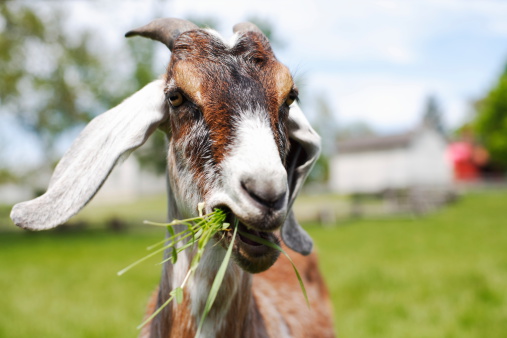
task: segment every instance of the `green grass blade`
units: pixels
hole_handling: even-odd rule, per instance
[[[280,251],[281,252],[287,257],[293,268],[297,277],[308,307],[310,308],[310,305],[306,290],[302,279],[294,263],[288,254],[281,247],[276,244],[266,240],[257,236],[246,233],[240,231],[241,235],[259,243],[270,247]]]
[[[146,220],[144,220],[143,223],[144,224],[156,226],[160,226],[167,227],[169,223],[164,223],[154,222]]]
[[[118,272],[117,273],[118,276],[120,276],[135,266],[148,259],[167,249],[167,246],[166,246],[154,251],[140,259],[131,264]]]
[[[181,304],[183,301],[183,288],[179,287],[177,287],[177,288],[172,291],[171,290],[171,295],[175,297],[177,304]]]
[[[170,238],[164,238],[164,239],[154,244],[153,244],[146,248],[146,250],[150,251],[157,247],[167,244],[165,243],[170,241]]]
[[[225,256],[217,273],[214,280],[207,299],[205,306],[199,325],[195,338],[199,337],[201,329],[205,319],[211,308],[215,300],[221,285],[231,256],[234,243],[237,232],[237,225],[234,230],[233,236]]]
[[[167,226],[167,229],[171,236],[171,238],[174,238],[176,236],[175,233],[174,228],[171,226]]]
[[[173,265],[174,264],[177,262],[178,254],[175,247],[173,245],[172,250],[172,255],[171,259]]]
[[[167,227],[171,236],[164,239],[148,247],[147,248],[148,252],[162,245],[166,245],[169,242],[175,242],[172,245],[183,240],[184,239],[192,235],[188,230],[184,230],[177,233],[174,233],[174,229],[169,226]],[[172,231],[170,230],[168,229],[172,229]]]
[[[153,319],[166,306],[175,298],[178,304],[183,301],[183,288],[185,283],[197,268],[202,257],[207,244],[219,231],[224,231],[229,226],[224,222],[228,214],[219,209],[215,209],[211,214],[203,215],[204,204],[199,204],[199,217],[197,217],[181,220],[174,220],[170,223],[158,223],[147,221],[143,223],[159,226],[166,226],[169,233],[169,237],[149,247],[149,250],[164,246],[133,263],[118,273],[120,275],[136,265],[162,251],[171,249],[171,256],[161,261],[164,263],[170,260],[176,264],[178,254],[182,251],[196,244],[196,251],[193,258],[188,272],[182,285],[171,291],[169,299],[141,324],[137,328],[141,328]],[[210,291],[203,316],[204,319],[209,311],[213,303],[224,276],[227,265],[230,258],[231,247],[229,253],[219,269],[213,285],[212,290],[216,289],[213,295]],[[178,224],[185,225],[187,229],[176,234],[172,226]],[[188,238],[188,242],[178,248],[177,244]],[[237,229],[235,229],[234,238],[235,238]]]

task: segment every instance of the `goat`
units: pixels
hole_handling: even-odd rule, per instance
[[[292,211],[293,203],[320,151],[320,138],[310,126],[297,103],[298,92],[288,68],[277,60],[265,35],[252,23],[242,23],[234,26],[232,40],[226,41],[215,31],[199,28],[191,22],[172,18],[159,19],[127,33],[125,37],[142,36],[164,43],[172,53],[165,77],[147,85],[117,106],[93,119],[84,129],[56,167],[45,194],[32,200],[15,205],[11,213],[12,220],[20,227],[35,230],[49,229],[63,223],[80,210],[96,193],[120,158],[142,145],[157,128],[165,132],[169,141],[167,160],[168,220],[196,216],[198,202],[205,202],[206,212],[221,208],[228,211],[231,221],[237,221],[242,231],[259,236],[274,243],[279,243],[279,235],[292,255],[305,283],[311,306],[308,310],[296,279],[286,258],[270,247],[252,242],[240,235],[232,244],[232,236],[227,236],[217,245],[209,243],[181,304],[173,303],[163,309],[141,333],[141,337],[190,337],[195,335],[209,288],[227,248],[233,244],[233,260],[229,264],[215,303],[203,324],[202,337],[334,337],[329,297],[318,268],[316,254],[311,254],[313,241],[297,222]],[[193,252],[187,249],[176,264],[166,263],[163,267],[161,281],[148,306],[148,316],[168,299],[170,291],[181,283],[189,267]]]

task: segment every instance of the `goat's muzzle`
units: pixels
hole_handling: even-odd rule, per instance
[[[279,255],[279,251],[270,246],[258,242],[248,237],[252,236],[278,245],[279,241],[278,237],[274,232],[280,228],[284,222],[287,215],[288,201],[288,192],[286,176],[283,172],[269,175],[242,175],[236,182],[225,200],[218,205],[213,205],[228,211],[228,217],[227,222],[231,224],[231,228],[237,225],[239,234],[233,244],[231,230],[221,242],[225,249],[232,244],[234,261],[244,270],[253,273],[263,272],[273,265]]]
[[[287,185],[276,185],[276,182],[271,182],[265,179],[257,179],[254,177],[247,177],[242,179],[240,183],[246,198],[250,198],[253,204],[257,205],[257,207],[265,209],[267,212],[276,211],[284,208],[287,203]]]

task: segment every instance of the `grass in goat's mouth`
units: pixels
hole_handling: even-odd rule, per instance
[[[239,223],[236,218],[232,217],[234,223],[233,227],[225,220],[230,219],[224,210],[216,209],[211,213],[203,215],[204,204],[199,202],[198,209],[200,216],[182,220],[174,220],[169,223],[156,223],[147,221],[143,223],[167,227],[169,233],[169,237],[147,248],[151,253],[140,259],[118,272],[119,276],[140,263],[166,250],[170,250],[171,254],[169,258],[163,260],[161,264],[171,261],[175,265],[179,253],[189,248],[196,248],[196,252],[193,258],[188,271],[181,285],[171,291],[168,300],[143,322],[138,326],[138,330],[148,323],[157,315],[174,299],[179,305],[183,300],[184,287],[198,267],[207,244],[216,234],[223,233],[221,241],[227,232],[233,231],[232,237],[225,256],[218,270],[210,290],[199,325],[196,336],[199,336],[202,325],[213,304],[224,277],[227,266],[230,260],[235,239],[238,234],[243,242],[252,246],[259,246],[264,245],[280,251],[287,257],[292,264],[308,306],[309,302],[303,282],[299,273],[291,259],[283,249],[278,245],[261,237],[262,233],[247,229],[244,225]],[[176,233],[173,227],[175,225],[185,225],[187,229]]]

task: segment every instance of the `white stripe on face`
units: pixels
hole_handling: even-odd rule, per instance
[[[286,214],[287,189],[287,174],[281,159],[267,115],[261,112],[256,111],[242,114],[236,123],[235,140],[229,149],[230,153],[226,156],[221,164],[222,174],[222,190],[215,198],[217,203],[223,203],[230,207],[233,213],[249,225],[256,226],[264,218],[266,210],[257,203],[259,198],[275,196],[281,200],[279,210],[269,210],[275,214],[276,224],[280,215],[282,219]],[[270,224],[270,229],[275,224]],[[252,200],[252,192],[255,196]]]
[[[286,184],[286,172],[283,166],[271,127],[266,114],[257,113],[243,114],[237,124],[236,136],[236,140],[231,150],[231,153],[227,161],[232,175],[244,175],[262,178],[272,178],[274,184],[280,189]]]

